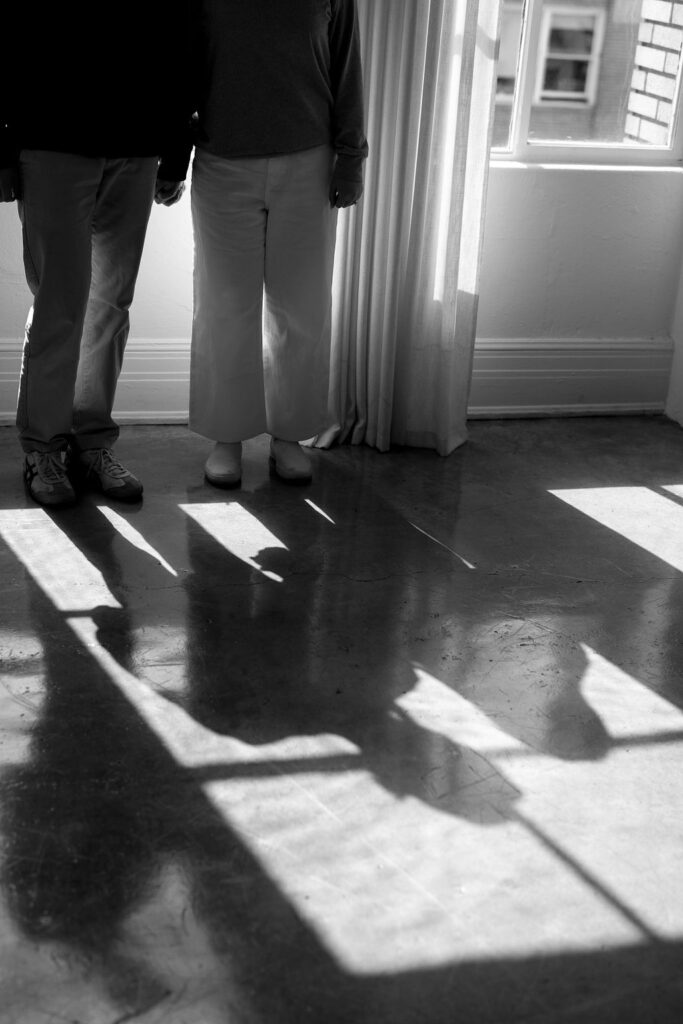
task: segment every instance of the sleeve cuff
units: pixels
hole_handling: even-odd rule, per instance
[[[335,173],[337,177],[345,181],[352,182],[356,184],[362,184],[363,180],[363,171],[364,157],[360,155],[351,155],[347,153],[338,153],[336,160]]]

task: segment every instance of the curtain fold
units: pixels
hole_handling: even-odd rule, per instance
[[[386,451],[392,443],[428,447],[446,455],[466,439],[466,421],[477,310],[477,295],[488,162],[494,104],[499,0],[357,0],[362,43],[370,157],[367,161],[364,198],[357,209],[340,217],[333,289],[333,331],[330,398],[332,426],[315,441],[322,447],[338,442],[366,443]]]

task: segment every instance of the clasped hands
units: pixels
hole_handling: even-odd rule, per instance
[[[154,201],[159,204],[169,207],[178,202],[184,193],[185,185],[185,181],[171,181],[158,177],[154,197]]]

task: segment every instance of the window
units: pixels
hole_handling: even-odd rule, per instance
[[[646,162],[653,160],[677,162],[683,154],[677,116],[683,42],[683,0],[503,0],[493,140],[494,156],[530,160],[551,159],[586,160],[586,147],[599,148],[601,160]]]
[[[595,104],[599,71],[599,63],[604,31],[604,11],[579,12],[568,7],[544,9],[534,102],[538,104],[556,103],[562,105],[573,104],[582,106]]]

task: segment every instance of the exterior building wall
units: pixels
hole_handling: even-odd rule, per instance
[[[630,12],[620,19],[618,6],[613,2],[608,6],[606,32],[601,64],[597,98],[590,137],[600,142],[619,143],[623,141],[627,113],[628,99],[638,39],[638,26]]]
[[[643,0],[643,6],[628,102],[628,112],[625,124],[625,140],[657,145],[667,145],[674,111],[673,106],[683,41],[683,0]]]

